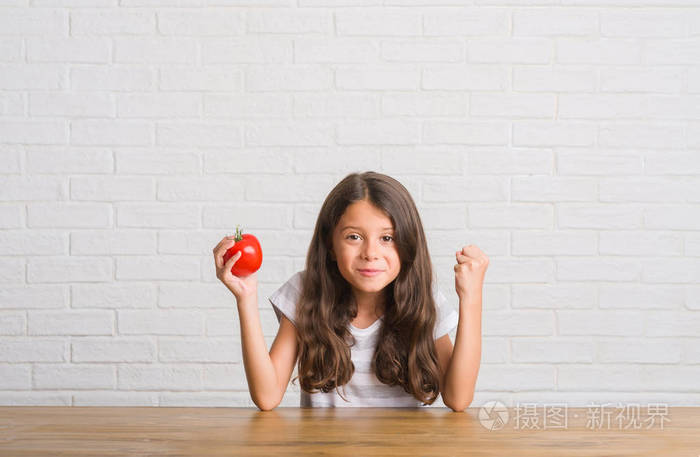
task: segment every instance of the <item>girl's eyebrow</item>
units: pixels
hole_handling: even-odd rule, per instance
[[[350,228],[355,229],[362,230],[362,228],[354,226],[346,226],[341,230],[345,230]],[[381,229],[384,230],[393,230],[393,227],[385,227]]]

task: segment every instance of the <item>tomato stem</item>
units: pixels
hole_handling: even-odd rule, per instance
[[[242,240],[242,232],[239,225],[236,226],[236,231],[234,237],[235,241],[237,242]]]

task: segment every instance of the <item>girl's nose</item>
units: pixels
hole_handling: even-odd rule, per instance
[[[376,256],[377,249],[378,249],[376,245],[374,245],[371,241],[367,241],[367,242],[363,244],[363,248],[362,253],[365,258],[375,258]]]

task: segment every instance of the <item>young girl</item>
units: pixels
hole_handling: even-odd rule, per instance
[[[307,254],[305,269],[296,273],[269,297],[280,326],[268,355],[262,332],[257,304],[257,276],[235,277],[230,270],[240,256],[234,256],[223,265],[223,255],[234,242],[231,237],[224,238],[214,249],[217,276],[235,296],[240,319],[243,360],[251,397],[260,410],[270,410],[281,402],[296,363],[301,387],[301,406],[318,407],[362,406],[369,407],[414,407],[432,404],[441,393],[445,405],[456,411],[463,411],[472,401],[481,355],[481,303],[483,282],[489,259],[477,246],[469,245],[456,252],[455,286],[459,299],[459,313],[450,308],[445,297],[437,288],[423,228],[415,203],[404,186],[389,176],[374,172],[348,174],[330,193],[321,208]],[[454,349],[448,333],[456,327],[457,331]]]

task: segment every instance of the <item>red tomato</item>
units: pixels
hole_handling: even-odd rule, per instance
[[[257,238],[251,234],[242,234],[239,226],[237,226],[235,236],[236,243],[226,251],[223,258],[224,264],[234,255],[239,251],[242,251],[241,257],[235,262],[231,270],[232,274],[239,277],[247,276],[257,271],[260,267],[262,263],[262,251],[261,246]]]

